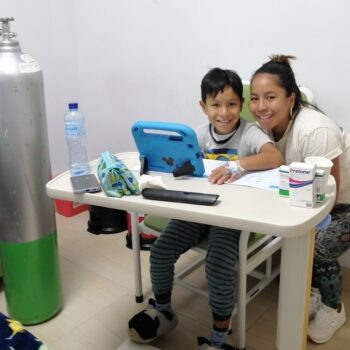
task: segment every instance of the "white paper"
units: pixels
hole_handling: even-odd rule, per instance
[[[227,161],[217,160],[203,159],[203,163],[204,165],[205,171],[203,175],[204,177],[208,177],[214,169],[218,168],[218,167],[227,165],[229,167],[234,167],[235,163],[235,161]]]
[[[261,171],[248,172],[244,175],[231,184],[236,185],[246,186],[264,189],[275,190],[279,190],[279,168],[274,169]]]
[[[247,186],[257,188],[273,190],[279,190],[279,168],[269,170],[248,172],[230,184],[234,185]],[[227,165],[230,167],[234,165],[235,161],[225,162],[227,161],[212,160],[204,159],[203,162],[204,162],[205,172],[202,179],[206,179],[211,173],[214,169],[220,166]]]

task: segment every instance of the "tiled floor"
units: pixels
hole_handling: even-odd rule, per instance
[[[71,218],[57,217],[59,247],[64,295],[64,306],[61,312],[51,320],[40,325],[26,327],[46,343],[50,350],[119,350],[150,350],[150,347],[141,347],[127,343],[127,321],[136,312],[142,309],[145,304],[136,304],[134,300],[133,286],[134,286],[131,251],[125,247],[125,233],[97,236],[86,232],[87,212]],[[174,331],[156,341],[152,345],[163,350],[188,350],[195,349],[197,335],[207,336],[211,325],[211,319],[206,299],[180,287],[174,286],[174,308],[179,317],[179,325]],[[273,350],[274,346],[278,289],[278,283],[274,282],[248,305],[247,336],[248,350]],[[308,344],[308,350],[342,350],[349,349],[350,337],[350,318],[346,324],[329,343],[322,345]],[[143,283],[145,299],[151,296],[148,268],[148,252],[142,252]],[[350,313],[350,290],[345,290],[343,300]],[[195,257],[196,252],[191,252],[181,259],[181,264],[186,264]],[[6,313],[6,304],[3,291],[0,295],[0,311]],[[205,283],[203,271],[198,271],[194,277],[200,283]]]

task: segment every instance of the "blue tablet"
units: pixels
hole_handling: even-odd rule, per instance
[[[141,165],[141,174],[150,171],[154,171],[172,173],[175,177],[184,175],[199,176],[203,176],[204,170],[202,155],[195,131],[187,125],[179,123],[162,122],[156,121],[137,121],[132,127],[131,131],[140,155]]]

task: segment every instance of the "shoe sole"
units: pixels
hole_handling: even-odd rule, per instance
[[[313,343],[318,344],[323,344],[328,342],[335,334],[334,332],[331,336],[326,339],[320,340],[316,340],[312,338],[309,336],[308,335],[308,339],[312,341]]]
[[[144,344],[150,343],[151,342],[157,338],[155,337],[156,338],[146,339],[146,340],[141,337],[136,330],[132,328],[133,329],[128,329],[128,334],[131,340],[137,343]]]

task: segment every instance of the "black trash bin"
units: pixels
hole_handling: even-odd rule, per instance
[[[110,234],[122,232],[128,229],[127,223],[127,219],[126,212],[122,210],[96,206],[89,206],[89,218],[87,231],[94,234]]]

